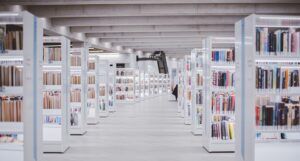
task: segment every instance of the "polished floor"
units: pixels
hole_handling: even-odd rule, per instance
[[[142,102],[130,105],[124,105],[117,107],[117,112],[113,113],[109,117],[100,119],[100,124],[88,126],[87,133],[83,136],[71,136],[69,140],[70,142],[70,149],[63,154],[45,154],[44,156],[46,161],[233,161],[234,154],[230,153],[208,153],[202,148],[201,144],[202,136],[193,136],[190,131],[190,126],[184,125],[182,118],[178,117],[177,108],[177,103],[174,101],[169,101],[167,96],[159,96]]]

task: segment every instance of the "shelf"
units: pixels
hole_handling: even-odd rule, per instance
[[[82,106],[81,102],[70,102],[71,109],[73,107],[81,107]]]
[[[262,96],[266,95],[268,96],[271,95],[279,95],[283,96],[290,95],[300,95],[300,88],[296,88],[292,89],[288,89],[286,90],[274,89],[276,90],[272,89],[256,89],[256,95],[264,95]]]
[[[0,122],[0,133],[3,134],[10,134],[23,133],[23,123],[21,122]]]
[[[43,109],[43,115],[53,115],[58,116],[62,115],[62,110],[60,109]]]
[[[23,86],[5,86],[1,88],[0,96],[1,95],[18,95],[22,96],[23,94]]]
[[[212,92],[233,92],[235,90],[234,87],[214,87],[214,85],[211,89]]]
[[[23,151],[24,149],[23,143],[0,143],[0,151]]]
[[[58,91],[62,90],[62,85],[43,85],[43,91]]]
[[[284,128],[278,128],[270,126],[270,127],[265,126],[263,127],[256,127],[256,133],[300,133],[300,127],[292,129],[287,129],[283,127]]]

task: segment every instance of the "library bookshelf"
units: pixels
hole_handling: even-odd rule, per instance
[[[204,116],[203,95],[204,85],[203,87],[204,81],[204,61],[205,53],[204,49],[193,49],[191,52],[191,78],[192,98],[191,106],[192,116],[192,133],[195,135],[202,135],[204,130],[203,123]]]
[[[145,72],[141,71],[140,74],[140,97],[142,101],[145,100],[145,85],[146,87],[145,82]]]
[[[235,24],[236,46],[236,59],[237,79],[236,84],[237,100],[236,104],[237,108],[237,120],[236,151],[238,160],[247,161],[260,161],[267,160],[278,161],[285,160],[294,161],[299,160],[300,142],[300,127],[299,123],[300,93],[299,81],[300,63],[300,50],[299,46],[300,36],[299,30],[300,26],[300,16],[260,15],[253,14],[241,20]]]
[[[70,94],[69,123],[69,134],[74,135],[82,135],[86,133],[86,113],[87,97],[86,93],[87,89],[87,59],[88,51],[87,53],[88,48],[80,47],[81,48],[74,47],[76,48],[71,48],[69,54],[69,59],[68,59],[70,66]]]
[[[234,86],[235,78],[234,43],[234,38],[230,37],[209,37],[203,40],[203,45],[205,50],[204,59],[204,70],[203,74],[204,78],[203,85],[204,86],[203,95],[204,96],[203,100],[205,115],[204,113],[205,118],[203,123],[205,124],[204,139],[203,147],[209,152],[234,152],[235,148],[234,125],[235,127],[235,90]]]
[[[98,105],[99,101],[99,89],[98,87],[99,77],[97,77],[98,73],[98,68],[95,67],[98,65],[99,60],[98,56],[94,55],[93,55],[89,53],[88,57],[87,66],[87,110],[87,124],[91,125],[95,125],[99,123],[98,116],[99,110]]]
[[[0,109],[1,113],[0,120],[0,152],[1,160],[8,161],[12,160],[17,161],[33,161],[40,160],[42,156],[42,94],[41,90],[42,86],[42,73],[41,69],[42,65],[42,48],[43,30],[41,21],[39,19],[28,12],[24,11],[25,12],[1,12],[0,29],[0,65],[2,78],[11,78],[6,80],[0,79],[1,86],[0,90],[1,98],[1,105]],[[15,37],[16,41],[10,41],[12,36]],[[15,103],[12,106],[11,102]]]
[[[134,80],[135,86],[134,84],[135,88],[134,92],[135,94],[135,101],[138,102],[141,100],[141,90],[140,75],[140,71],[137,69],[135,69],[134,74]]]
[[[178,61],[177,68],[178,89],[178,110],[180,117],[184,117],[184,70],[183,72],[184,66],[183,61],[182,59]]]
[[[116,79],[115,76],[115,72],[116,74],[115,69],[116,71],[115,67],[115,64],[111,64],[109,67],[108,80],[108,102],[109,112],[114,112],[116,111],[116,107],[115,105],[116,101],[115,97],[116,99],[115,92],[115,82],[116,84],[115,79]]]
[[[99,80],[98,84],[99,92],[98,104],[99,112],[99,117],[107,117],[109,116],[108,97],[108,76],[109,64],[107,60],[103,60],[99,59],[99,64],[95,67],[98,68],[98,76],[97,76]]]
[[[135,69],[133,68],[117,68],[116,71],[116,102],[119,103],[135,103]]]
[[[144,75],[144,97],[147,98],[150,96],[150,85],[149,81],[150,77],[149,79],[149,74],[145,72]]]
[[[184,101],[184,107],[183,111],[184,115],[184,124],[187,125],[191,125],[192,120],[191,111],[192,98],[191,91],[192,93],[191,80],[191,57],[190,55],[186,55],[184,59],[183,80],[184,78],[183,83],[184,81],[183,85],[184,91],[183,97]]]
[[[43,65],[43,98],[44,102],[43,109],[43,147],[44,152],[58,152],[62,153],[66,151],[69,147],[68,142],[68,124],[69,120],[67,120],[68,116],[69,100],[68,102],[69,90],[69,69],[68,58],[70,43],[69,39],[61,36],[45,36],[44,38]]]

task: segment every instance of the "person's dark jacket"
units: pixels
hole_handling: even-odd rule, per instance
[[[175,88],[174,88],[172,93],[175,97],[177,101],[178,95],[178,85],[176,84]]]

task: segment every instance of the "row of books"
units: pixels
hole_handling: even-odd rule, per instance
[[[212,104],[211,109],[213,114],[233,114],[235,111],[235,95],[232,91],[232,93],[226,92],[225,93],[219,92],[213,92],[212,95]]]
[[[79,75],[71,75],[71,79],[70,77],[71,84],[81,84],[81,76]]]
[[[58,61],[62,61],[61,52],[61,48],[59,47],[44,47],[43,50],[43,61],[46,63],[50,63]]]
[[[127,87],[124,86],[122,87],[116,87],[116,91],[127,91],[125,92],[129,91],[133,91],[134,87],[133,89],[133,86],[125,86]]]
[[[23,31],[22,27],[14,25],[7,25],[5,26],[0,26],[0,51],[11,50],[22,50],[23,48]]]
[[[106,87],[104,86],[99,86],[99,96],[105,96],[106,94]]]
[[[71,63],[71,66],[81,66],[81,57],[78,55],[72,55],[70,59]]]
[[[88,88],[88,90],[87,95],[88,99],[95,99],[95,95],[96,93],[94,88]]]
[[[43,92],[43,108],[46,109],[61,109],[61,91],[45,91],[47,92]]]
[[[43,72],[43,85],[61,85],[61,72]]]
[[[81,102],[81,89],[74,89],[70,91],[70,101],[73,102]]]
[[[268,97],[257,97],[255,110],[256,112],[255,119],[256,117],[256,126],[261,128],[269,126],[269,127],[273,127],[275,129],[289,129],[296,128],[300,129],[300,105],[299,96],[294,98],[288,97],[282,97],[280,101],[277,101]]]
[[[96,82],[95,78],[96,79],[95,76],[96,75],[89,75],[88,78],[88,84],[95,84],[95,80]]]
[[[62,120],[61,116],[47,115],[43,117],[43,123],[46,124],[52,124],[61,125],[62,124]]]
[[[196,85],[199,86],[203,86],[203,75],[199,73],[196,75]]]
[[[99,103],[99,110],[101,111],[105,111],[106,109],[106,104],[104,99],[101,99]]]
[[[221,117],[216,120],[218,121],[214,121],[211,126],[212,130],[211,135],[212,140],[234,140],[234,123],[230,121],[225,117],[227,116],[219,116]]]
[[[257,28],[256,31],[256,51],[261,55],[284,55],[282,54],[288,55],[286,54],[293,55],[299,55],[300,53],[300,43],[299,45],[300,39],[300,35],[299,31],[296,31],[292,29],[276,29],[276,30],[268,28]]]
[[[0,65],[0,87],[5,86],[22,86],[23,84],[23,68],[11,65],[5,66],[7,65]]]
[[[117,70],[116,72],[116,76],[133,76],[134,74],[134,72],[130,70],[120,70],[122,71]]]
[[[198,105],[196,108],[196,121],[198,125],[201,125],[203,122],[203,107]]]
[[[275,67],[256,67],[256,88],[259,89],[287,89],[296,87],[300,87],[300,82],[299,84],[300,77],[299,72],[300,74],[300,69],[294,69]]]
[[[133,100],[134,98],[135,97],[131,94],[116,94],[116,99],[119,100]]]
[[[133,83],[134,82],[133,79],[127,78],[117,78],[116,81],[116,83]]]
[[[199,105],[203,104],[203,94],[202,90],[198,90],[196,93],[196,104]]]
[[[12,97],[7,96],[3,96],[1,97],[0,98],[0,122],[21,122],[22,120],[22,115],[23,97],[21,96],[10,96]]]
[[[21,134],[0,134],[0,144],[5,143],[12,143],[19,144],[23,144],[23,135]]]
[[[88,62],[88,70],[95,70],[96,69],[95,66],[96,68],[96,63],[94,62]]]
[[[78,126],[80,121],[81,116],[80,112],[81,114],[81,107],[73,107],[71,108],[70,109],[70,125],[74,127],[74,126]]]
[[[230,71],[221,71],[213,70],[212,73],[212,84],[213,86],[226,87],[230,87],[234,86],[234,72]]]
[[[211,61],[216,62],[234,62],[235,60],[235,55],[234,50],[220,50],[218,51],[212,51],[211,60]]]

